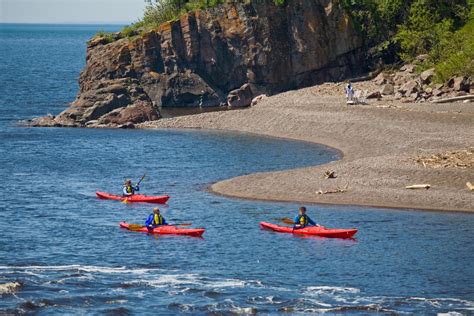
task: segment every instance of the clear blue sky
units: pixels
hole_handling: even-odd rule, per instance
[[[0,23],[125,23],[127,24],[135,21],[142,16],[145,5],[144,0],[0,0]]]

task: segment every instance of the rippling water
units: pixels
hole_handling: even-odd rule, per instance
[[[430,314],[456,312],[467,315],[474,313],[474,270],[470,266],[474,259],[473,232],[474,218],[471,214],[409,211],[343,206],[310,206],[310,216],[326,226],[360,228],[355,240],[294,237],[260,230],[257,222],[293,215],[297,204],[257,202],[225,198],[206,192],[210,183],[242,174],[324,163],[338,158],[338,153],[322,146],[243,134],[200,131],[89,130],[85,129],[35,129],[15,126],[17,120],[62,110],[74,97],[77,90],[76,78],[84,62],[84,41],[97,30],[117,28],[112,26],[66,26],[0,25],[0,174],[4,182],[4,193],[0,203],[0,313],[38,312],[46,314],[108,313],[113,314],[143,313],[174,314],[178,313],[209,314],[300,312],[338,314],[398,313]],[[153,236],[121,230],[117,225],[120,220],[143,223],[152,205],[123,203],[95,199],[95,189],[119,193],[124,177],[138,179],[145,170],[148,174],[142,185],[143,193],[172,195],[168,204],[161,209],[169,222],[192,222],[195,227],[207,227],[203,238]]]

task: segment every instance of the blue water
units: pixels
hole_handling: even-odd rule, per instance
[[[209,184],[222,179],[258,171],[278,170],[324,163],[338,158],[338,153],[322,146],[235,133],[166,130],[162,131],[24,128],[17,125],[17,121],[48,113],[57,113],[73,100],[78,88],[76,81],[85,59],[85,41],[99,29],[116,30],[117,26],[70,26],[0,25],[0,175],[4,184],[0,207],[0,313],[81,314],[174,314],[178,313],[213,314],[299,312],[337,314],[403,313],[432,314],[456,311],[466,315],[474,313],[474,252],[473,239],[474,216],[462,213],[457,214],[342,206],[309,205],[309,215],[319,223],[332,227],[358,227],[359,231],[355,240],[305,238],[259,230],[258,222],[294,215],[297,204],[247,201],[217,196],[207,191]],[[192,222],[194,227],[206,227],[204,238],[155,236],[121,230],[118,221],[143,223],[152,205],[99,200],[94,195],[95,189],[119,193],[124,177],[138,179],[145,170],[147,174],[141,190],[148,194],[170,194],[171,200],[161,209],[169,223]]]

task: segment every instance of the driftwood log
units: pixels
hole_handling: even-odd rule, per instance
[[[414,184],[416,185],[411,185],[404,187],[407,189],[428,189],[432,186],[429,184]]]
[[[471,95],[460,96],[456,97],[445,98],[433,101],[433,103],[446,103],[459,101],[466,100],[474,100],[474,95],[471,94]]]
[[[466,184],[467,188],[471,191],[474,191],[474,186],[471,182],[467,182]]]
[[[323,174],[324,179],[335,178],[338,176],[335,173],[335,171],[331,171],[327,170],[329,171],[325,171],[324,176]]]
[[[327,194],[338,193],[342,193],[347,192],[348,184],[343,188],[339,187],[338,187],[334,189],[326,190],[324,191],[321,189],[317,191],[316,190],[316,194]]]

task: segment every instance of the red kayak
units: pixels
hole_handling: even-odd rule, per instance
[[[147,196],[139,194],[135,194],[130,196],[125,197],[123,196],[115,195],[104,192],[97,191],[96,193],[97,197],[102,199],[119,200],[125,202],[144,202],[148,203],[165,204],[168,200],[170,198],[168,195],[158,196]]]
[[[263,228],[278,232],[317,236],[333,238],[351,238],[357,233],[357,229],[353,228],[354,229],[334,229],[326,228],[322,226],[308,226],[304,228],[296,229],[292,227],[282,226],[270,223],[264,222],[260,222],[261,229]]]
[[[156,234],[179,235],[185,235],[197,237],[201,237],[205,230],[204,228],[197,228],[193,229],[183,228],[179,228],[175,226],[170,225],[166,225],[157,227],[152,230],[148,230],[148,228],[144,226],[140,228],[131,230],[129,227],[130,224],[125,222],[120,222],[120,227],[134,231]]]

